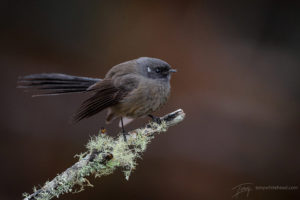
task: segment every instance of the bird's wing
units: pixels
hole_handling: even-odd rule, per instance
[[[91,91],[95,91],[94,95],[89,98],[82,103],[79,109],[73,118],[75,122],[82,120],[82,119],[90,117],[96,114],[104,109],[114,105],[118,103],[122,98],[125,92],[116,87],[112,84],[112,81],[108,80],[103,80],[102,82],[92,87]]]
[[[107,108],[115,105],[119,103],[130,91],[134,89],[133,87],[129,89],[127,85],[126,84],[126,80],[123,84],[123,79],[117,82],[122,84],[115,85],[113,80],[109,79],[105,79],[102,81],[97,83],[89,88],[88,90],[91,91],[95,92],[95,94],[86,100],[82,103],[79,109],[73,118],[75,122],[82,120],[84,118],[88,118]],[[128,78],[127,81],[128,83]]]

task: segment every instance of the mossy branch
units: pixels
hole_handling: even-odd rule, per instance
[[[117,168],[121,168],[125,174],[125,178],[128,180],[131,173],[135,168],[137,159],[141,157],[142,153],[146,150],[148,144],[154,137],[156,135],[167,130],[171,126],[175,125],[183,120],[185,116],[183,110],[179,109],[160,118],[161,122],[160,124],[153,122],[149,123],[143,128],[130,131],[126,137],[127,141],[125,143],[123,136],[121,134],[114,138],[105,134],[100,133],[99,135],[92,137],[88,144],[86,146],[88,151],[79,155],[79,161],[62,173],[57,175],[54,179],[44,184],[44,186],[39,189],[34,188],[34,192],[31,194],[24,194],[24,200],[48,200],[69,192],[81,192],[85,186],[92,186],[86,177],[92,175],[99,177],[111,174]],[[74,186],[78,186],[79,189],[75,189]]]

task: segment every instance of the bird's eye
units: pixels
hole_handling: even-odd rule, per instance
[[[160,73],[161,71],[161,69],[160,68],[156,68],[155,71],[156,73]]]

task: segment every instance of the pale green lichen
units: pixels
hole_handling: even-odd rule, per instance
[[[163,120],[161,124],[153,123],[149,124],[148,127],[142,129],[138,129],[130,133],[127,141],[125,143],[123,136],[121,135],[114,139],[106,134],[101,134],[92,137],[86,146],[88,151],[75,156],[79,158],[79,161],[86,161],[86,164],[75,169],[71,169],[69,173],[63,173],[57,176],[52,182],[55,183],[55,187],[48,187],[52,184],[48,182],[41,189],[36,199],[41,200],[47,200],[54,197],[58,197],[62,194],[70,192],[79,192],[83,190],[85,186],[93,186],[85,177],[92,175],[99,177],[111,174],[116,168],[122,168],[127,181],[131,173],[137,167],[137,159],[140,158],[142,153],[146,150],[149,143],[154,137],[154,133],[166,132],[167,125]],[[75,185],[81,186],[78,191],[73,189]],[[112,158],[105,161],[105,156],[112,155]],[[91,155],[95,157],[91,160],[86,160],[91,158]],[[24,194],[24,197],[28,197],[28,194]],[[36,192],[36,188],[33,190]]]

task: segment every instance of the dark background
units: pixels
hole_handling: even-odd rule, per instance
[[[113,136],[118,130],[116,123],[108,126],[104,124],[104,112],[88,120],[75,124],[70,124],[70,118],[82,100],[88,96],[78,94],[52,97],[32,98],[16,88],[16,77],[33,73],[54,72],[101,78],[112,66],[121,62],[143,56],[156,57],[165,60],[179,71],[172,78],[172,95],[167,105],[155,115],[162,115],[181,107],[187,114],[183,123],[171,128],[152,142],[129,181],[125,180],[120,170],[109,176],[98,179],[90,178],[95,187],[80,193],[63,195],[61,199],[231,199],[235,192],[231,189],[240,184],[249,182],[255,185],[299,186],[300,180],[299,116],[300,84],[299,74],[300,54],[300,7],[296,1],[262,1],[114,1],[1,1],[0,10],[1,29],[0,34],[1,97],[0,140],[0,199],[20,199],[23,192],[31,193],[34,185],[41,185],[76,162],[75,154],[85,151],[85,146],[91,135],[96,134],[101,126],[105,126]],[[292,191],[252,191],[247,199],[299,199],[300,189]],[[148,119],[140,119],[130,125],[129,129],[138,127],[145,123]],[[244,195],[238,199],[246,199]]]

